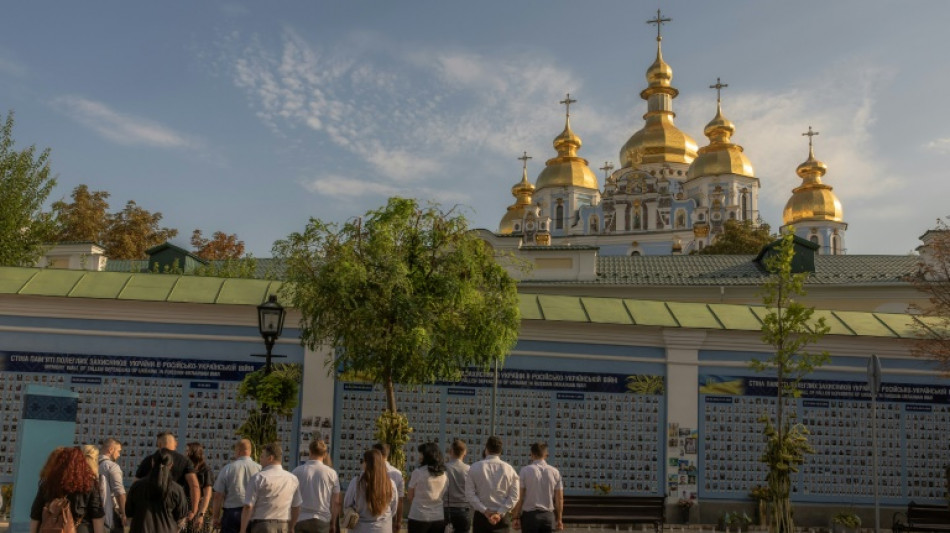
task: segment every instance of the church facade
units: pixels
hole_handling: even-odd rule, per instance
[[[647,104],[643,125],[619,148],[619,169],[608,163],[599,170],[605,171],[603,187],[586,160],[577,154],[583,144],[570,123],[570,105],[575,102],[569,95],[561,103],[567,106],[565,129],[552,141],[557,156],[548,159],[534,182],[529,181],[525,154],[522,180],[511,189],[516,201],[508,207],[499,225],[497,235],[515,237],[494,242],[509,250],[526,246],[575,245],[598,246],[601,255],[613,256],[686,254],[709,246],[723,231],[728,220],[762,224],[758,206],[760,182],[742,146],[731,141],[737,127],[723,113],[721,89],[727,86],[717,79],[717,106],[715,115],[703,130],[708,142],[700,148],[692,137],[675,125],[673,103],[679,92],[672,84],[672,69],[662,56],[660,28],[667,20],[658,15],[650,22],[658,26],[656,57],[646,72],[647,87],[639,94]],[[818,245],[821,255],[836,255],[845,253],[844,235],[847,228],[839,201],[829,185],[820,182],[828,167],[815,158],[811,137],[818,134],[809,128],[809,158],[796,169],[804,183],[795,189],[784,210],[782,229],[793,226],[797,235]]]

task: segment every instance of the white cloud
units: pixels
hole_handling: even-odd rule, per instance
[[[310,192],[342,200],[358,200],[368,196],[385,197],[397,196],[430,198],[442,203],[459,203],[466,200],[464,195],[454,192],[414,186],[394,186],[383,183],[365,180],[360,177],[349,177],[338,175],[329,175],[302,182],[301,185]]]
[[[25,76],[29,70],[25,66],[16,59],[13,53],[0,47],[0,75],[6,75],[19,78]]]
[[[92,129],[107,139],[123,145],[140,145],[164,148],[196,148],[198,143],[187,136],[151,120],[121,113],[100,102],[76,96],[64,96],[54,99],[53,104],[77,121]]]
[[[940,154],[950,154],[950,138],[938,138],[926,144],[925,147],[927,149],[936,152]]]

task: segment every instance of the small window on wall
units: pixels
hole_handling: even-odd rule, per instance
[[[676,211],[675,222],[675,227],[678,229],[682,229],[686,227],[686,215],[685,210],[680,209]]]
[[[736,215],[735,212],[730,212],[729,214],[729,218],[730,220],[734,220],[736,219]]]
[[[840,252],[839,244],[839,240],[837,235],[832,235],[831,240],[831,250],[832,254],[839,254]]]
[[[564,229],[564,208],[562,204],[558,204],[555,211],[555,225],[556,229]]]
[[[517,222],[514,226],[514,230],[515,232],[520,231],[520,224],[517,224]]]
[[[590,219],[590,231],[593,232],[598,232],[599,230],[599,222],[598,217],[594,216],[593,215]]]

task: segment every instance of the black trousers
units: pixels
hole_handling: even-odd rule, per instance
[[[443,533],[445,528],[445,520],[431,521],[420,521],[412,519],[408,519],[408,533]]]
[[[453,529],[454,533],[470,533],[472,526],[472,509],[468,507],[445,507],[444,511],[446,522],[451,524]]]
[[[476,512],[473,521],[473,533],[510,533],[511,529],[510,519],[505,516],[496,524],[492,525],[486,516],[480,512]]]
[[[522,513],[521,518],[522,533],[553,533],[555,525],[555,517],[553,511],[545,511],[540,510],[536,511],[526,511]]]

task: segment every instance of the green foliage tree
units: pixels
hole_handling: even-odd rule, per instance
[[[724,224],[724,231],[709,245],[696,253],[702,254],[733,255],[755,255],[765,246],[774,240],[776,236],[770,233],[770,228],[768,224],[755,225],[750,221],[727,220]]]
[[[111,195],[105,191],[90,191],[87,185],[81,183],[71,193],[71,203],[61,200],[53,203],[52,208],[57,226],[57,230],[55,240],[59,242],[74,241],[101,243],[109,224],[108,210],[109,206],[108,199]]]
[[[356,374],[382,386],[386,396],[386,411],[377,422],[377,432],[390,438],[392,464],[400,468],[404,459],[399,429],[412,430],[398,417],[394,384],[414,385],[461,378],[462,370],[472,365],[488,369],[493,361],[502,361],[516,341],[520,323],[515,282],[495,259],[489,246],[468,229],[465,218],[451,211],[443,212],[437,205],[421,206],[412,199],[390,198],[386,206],[339,226],[311,218],[305,230],[275,243],[274,252],[286,268],[286,298],[301,312],[301,341],[313,350],[323,344],[338,348],[326,362],[330,369]]]
[[[813,353],[805,351],[806,346],[817,341],[830,330],[823,318],[813,321],[814,308],[807,307],[795,300],[796,296],[803,296],[806,274],[792,273],[792,262],[794,255],[794,229],[790,227],[772,254],[765,257],[764,264],[771,275],[762,288],[763,304],[769,309],[762,324],[762,341],[774,348],[774,354],[765,361],[753,359],[749,365],[755,370],[773,372],[776,377],[777,393],[774,417],[766,413],[761,418],[766,439],[766,448],[761,460],[768,465],[767,483],[769,500],[768,511],[768,522],[771,533],[791,533],[795,531],[790,499],[792,474],[797,473],[807,454],[815,452],[807,440],[808,430],[802,423],[793,423],[794,412],[788,414],[787,409],[800,394],[799,383],[808,374],[829,360],[827,352]]]
[[[191,239],[191,243],[194,249],[194,254],[203,259],[211,261],[218,260],[238,259],[243,255],[245,247],[244,241],[238,240],[237,234],[227,234],[221,231],[215,231],[210,239],[203,236],[203,232],[199,229],[194,229]]]
[[[21,150],[16,149],[13,133],[14,123],[14,113],[10,110],[0,132],[0,266],[20,266],[33,264],[42,253],[44,243],[48,242],[53,235],[55,228],[52,216],[43,210],[43,205],[56,183],[56,178],[50,174],[49,147],[37,153],[35,144]]]
[[[257,406],[251,409],[243,424],[238,428],[237,432],[241,437],[249,439],[253,445],[252,454],[254,459],[258,460],[261,447],[267,443],[278,441],[277,417],[289,419],[298,403],[299,388],[302,378],[302,366],[297,364],[278,363],[273,365],[269,374],[262,368],[245,376],[238,390],[238,401],[253,400]]]
[[[112,259],[142,259],[146,257],[145,251],[157,245],[164,243],[178,234],[178,230],[160,227],[162,216],[160,212],[153,213],[141,207],[135,201],[129,200],[123,210],[109,216],[108,225],[101,243],[106,249],[108,257]]]

